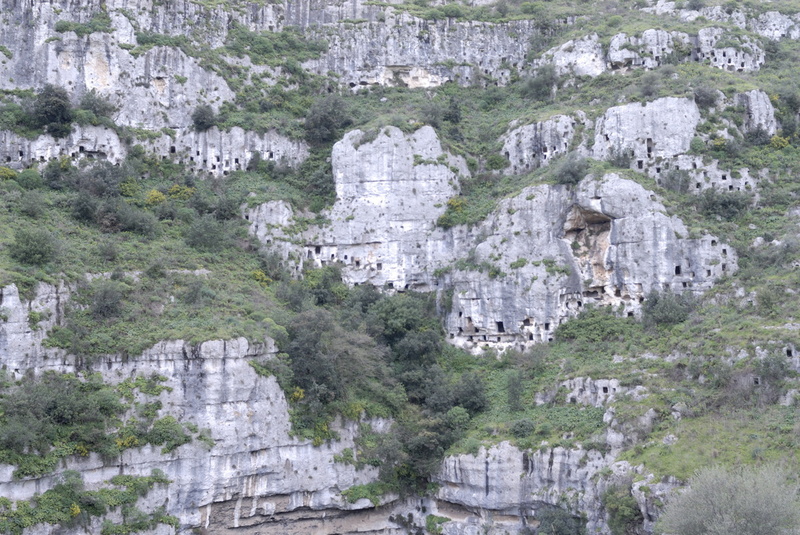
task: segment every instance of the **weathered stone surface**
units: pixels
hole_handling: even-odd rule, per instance
[[[434,130],[426,126],[407,136],[395,127],[384,127],[373,141],[362,143],[365,134],[358,130],[350,132],[334,147],[332,157],[334,177],[336,182],[337,202],[327,215],[331,222],[327,227],[311,229],[304,234],[305,245],[295,251],[302,263],[320,266],[340,261],[346,280],[351,284],[368,282],[379,287],[387,285],[391,288],[428,286],[432,284],[431,266],[451,257],[452,253],[444,242],[444,231],[435,227],[436,220],[445,211],[447,201],[459,191],[459,175],[469,175],[463,158],[452,156],[443,151]],[[250,231],[265,241],[274,241],[286,239],[284,231],[278,230],[293,218],[286,204],[270,203],[266,207],[251,209],[247,217],[251,224]],[[283,245],[284,256],[289,250]]]
[[[184,164],[194,172],[219,177],[234,171],[245,169],[255,156],[262,161],[272,161],[292,167],[301,164],[309,154],[306,142],[290,139],[272,130],[260,135],[234,126],[229,132],[215,127],[203,132],[197,132],[192,129],[178,129],[171,136],[166,134],[154,140],[137,140],[149,153]],[[76,163],[81,160],[105,160],[115,164],[124,160],[130,147],[121,140],[115,131],[105,127],[75,126],[67,137],[57,140],[47,134],[31,140],[8,131],[0,131],[0,164],[17,169],[40,165],[54,159],[67,158]]]
[[[95,455],[70,457],[59,470],[79,470],[90,490],[117,474],[149,475],[152,469],[159,468],[173,481],[167,488],[157,488],[148,495],[147,502],[155,506],[165,505],[167,513],[177,516],[184,528],[217,526],[234,527],[256,516],[262,523],[276,513],[288,513],[299,509],[324,510],[351,510],[371,506],[367,503],[348,504],[339,493],[352,485],[372,481],[376,475],[374,467],[357,471],[354,466],[334,462],[333,456],[352,446],[357,430],[357,422],[337,425],[341,439],[316,447],[308,441],[291,437],[287,401],[274,379],[258,376],[248,362],[255,358],[268,358],[277,351],[269,339],[264,345],[252,345],[241,339],[192,345],[181,341],[161,342],[136,359],[109,356],[96,363],[95,367],[111,384],[139,376],[161,375],[170,389],[157,396],[163,405],[160,413],[207,430],[214,446],[196,440],[164,455],[160,447],[146,446],[125,450],[115,464]],[[48,363],[38,352],[20,353],[19,342],[1,346],[1,363],[40,373],[47,369],[75,371],[75,362],[72,358]],[[53,485],[54,476],[13,480],[13,467],[0,464],[0,494],[13,500],[27,499]],[[21,315],[26,308],[18,300],[13,286],[4,289],[4,305],[11,313],[3,331],[5,340],[26,340],[36,334],[21,331]],[[56,306],[56,294],[43,287],[32,305],[47,310]],[[373,421],[373,426],[377,431],[386,430],[387,422]],[[40,340],[35,338],[30,345],[37,346]]]
[[[32,296],[28,299],[21,297],[16,285],[0,286],[0,366],[9,371],[15,379],[20,379],[28,369],[35,369],[41,372],[48,369],[59,370],[62,364],[60,352],[43,348],[42,344],[49,330],[60,322],[70,293],[68,286],[62,283],[57,286],[41,283],[36,288]],[[31,311],[41,315],[42,321],[35,323],[28,320]]]
[[[800,17],[796,14],[792,16],[783,14],[775,11],[771,11],[762,14],[756,18],[749,19],[749,29],[764,37],[775,40],[784,38],[795,39],[800,39]]]
[[[362,22],[318,29],[309,28],[310,35],[327,40],[330,48],[319,60],[309,60],[303,65],[314,73],[324,74],[332,70],[340,75],[340,83],[353,88],[370,85],[421,87],[433,87],[452,80],[462,85],[480,84],[484,76],[503,84],[509,81],[512,68],[525,69],[529,37],[538,32],[534,21],[522,20],[499,24],[480,22],[457,22],[452,19],[429,21],[389,9],[383,22]]]
[[[717,160],[705,161],[703,157],[690,155],[678,155],[667,161],[644,161],[644,172],[656,180],[657,184],[664,187],[670,187],[691,193],[700,193],[710,188],[715,188],[721,191],[755,191],[762,176],[752,174],[748,168],[741,168],[733,170],[721,168]],[[685,186],[681,188],[675,188],[675,180],[686,180]],[[672,174],[676,172],[686,174],[686,179]],[[637,162],[632,162],[632,166],[636,167]]]
[[[22,169],[65,157],[77,161],[83,159],[107,160],[112,163],[119,163],[127,156],[127,148],[114,131],[105,127],[95,126],[76,126],[68,136],[60,139],[55,139],[49,135],[44,135],[31,140],[8,131],[0,131],[0,164],[11,168]]]
[[[765,54],[762,48],[755,42],[746,37],[739,38],[735,46],[723,46],[721,40],[725,38],[730,39],[730,35],[720,28],[705,28],[698,31],[697,44],[699,50],[698,57],[702,60],[706,61],[712,66],[729,71],[748,72],[758,70],[765,60]]]
[[[486,220],[470,228],[459,226],[447,230],[434,226],[450,196],[458,192],[458,177],[467,173],[461,161],[442,152],[432,128],[426,127],[409,136],[393,128],[384,129],[374,141],[360,144],[363,132],[350,132],[334,149],[333,164],[338,200],[327,216],[332,223],[289,236],[294,216],[288,205],[274,202],[248,211],[251,232],[285,258],[299,258],[295,270],[312,261],[317,266],[339,261],[348,284],[367,283],[394,290],[410,289],[442,291],[450,303],[445,325],[453,343],[472,349],[488,346],[524,348],[526,344],[549,340],[556,325],[578,313],[587,303],[622,305],[625,314],[638,315],[644,296],[653,289],[700,292],[709,289],[716,278],[736,269],[736,252],[713,237],[690,239],[682,222],[666,215],[663,206],[642,186],[613,174],[585,179],[577,188],[544,185],[526,188],[518,196],[502,201]],[[679,109],[699,119],[695,104],[685,99],[663,99],[644,107],[636,103],[606,115],[603,128],[610,128],[611,116],[620,124],[631,123],[626,146],[638,144],[638,130],[649,131],[657,149],[670,156],[680,152],[691,137],[674,139],[673,120],[664,125],[661,113],[673,119]]]
[[[611,70],[633,67],[642,67],[648,69],[653,69],[663,64],[667,56],[676,52],[676,45],[686,49],[690,44],[689,36],[680,32],[668,32],[664,30],[650,29],[645,31],[639,36],[629,36],[623,33],[613,36],[609,45],[608,60]]]
[[[600,503],[600,497],[605,488],[605,482],[596,476],[600,470],[612,464],[613,458],[592,450],[555,448],[545,448],[534,451],[522,451],[506,442],[487,448],[481,448],[477,455],[464,454],[447,457],[437,478],[441,486],[436,497],[442,502],[464,506],[473,515],[450,527],[446,533],[469,533],[461,529],[462,524],[483,523],[495,533],[517,533],[526,525],[536,522],[536,511],[551,505],[565,506],[575,513],[589,511],[587,533],[606,533],[605,520]]]
[[[602,46],[597,35],[595,34],[583,38],[569,41],[544,53],[538,65],[553,64],[558,74],[572,74],[578,76],[597,76],[606,71],[605,58]]]
[[[603,116],[596,121],[593,156],[598,159],[607,159],[615,153],[628,153],[633,155],[639,169],[643,168],[643,163],[657,158],[666,159],[687,152],[700,119],[700,112],[693,100],[673,97],[666,97],[643,105],[635,103],[609,108]]]
[[[520,174],[548,164],[556,157],[568,152],[575,133],[575,127],[580,119],[564,115],[555,115],[547,120],[514,128],[500,138],[503,143],[502,152],[510,162],[510,166],[503,172],[507,174]]]
[[[168,47],[156,47],[137,57],[119,46],[114,34],[95,33],[79,38],[73,31],[59,34],[44,32],[34,38],[23,39],[21,43],[11,44],[15,36],[0,33],[0,43],[13,48],[15,55],[0,65],[0,89],[38,89],[48,83],[64,87],[76,101],[86,92],[94,89],[118,108],[113,118],[118,124],[156,130],[163,127],[182,128],[191,125],[191,114],[197,104],[206,102],[217,108],[219,102],[233,99],[234,94],[221,76],[201,68],[197,59],[188,57],[179,49]],[[47,40],[54,35],[60,38],[54,41]]]
[[[768,96],[764,91],[758,90],[754,90],[737,94],[734,100],[737,105],[741,106],[745,109],[743,129],[745,133],[753,132],[760,129],[764,131],[770,136],[775,134],[778,128],[778,124],[775,117],[774,108]]]
[[[443,279],[453,292],[451,313],[447,317],[446,327],[454,342],[471,347],[512,344],[522,349],[529,343],[551,339],[555,327],[590,303],[620,305],[627,314],[637,315],[644,297],[652,290],[701,291],[711,288],[714,279],[736,268],[735,254],[729,246],[720,246],[715,238],[687,239],[688,231],[679,220],[667,216],[652,194],[636,183],[609,174],[603,177],[585,179],[573,192],[562,186],[540,186],[527,188],[519,195],[502,202],[473,235],[484,239],[464,248],[475,265],[492,265],[504,276],[488,277],[480,271],[454,271]]]

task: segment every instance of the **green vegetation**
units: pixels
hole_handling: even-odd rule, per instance
[[[60,33],[69,32],[75,32],[79,37],[83,37],[92,33],[99,32],[112,32],[111,21],[110,17],[106,11],[100,11],[92,16],[89,22],[85,23],[81,23],[61,20],[57,22],[55,26],[55,31]]]
[[[189,105],[195,131],[238,126],[261,133],[273,130],[310,144],[311,156],[298,168],[254,157],[246,169],[215,180],[202,180],[174,161],[148,156],[135,140],[152,141],[172,132],[119,127],[113,123],[114,107],[93,90],[80,99],[55,86],[0,93],[0,128],[31,138],[44,133],[63,139],[75,123],[114,128],[127,144],[129,157],[118,166],[100,162],[76,165],[66,157],[20,172],[0,166],[0,285],[14,283],[30,298],[37,282],[72,282],[75,291],[45,343],[76,355],[83,370],[109,352],[131,359],[160,340],[275,339],[281,352],[274,359],[251,362],[258,374],[275,377],[290,402],[292,433],[318,446],[336,438],[335,418],[358,421],[366,416],[394,419],[391,433],[378,433],[362,422],[357,443],[335,460],[358,467],[378,467],[381,480],[342,492],[350,503],[365,498],[378,505],[384,495],[429,491],[428,482],[446,453],[475,453],[504,439],[529,452],[559,446],[606,452],[604,408],[585,405],[562,384],[571,378],[615,379],[623,391],[642,386],[642,396],[614,396],[614,422],[625,435],[621,458],[654,474],[687,480],[701,467],[781,462],[796,474],[799,420],[796,404],[780,405],[799,379],[786,360],[800,343],[797,330],[800,250],[793,213],[800,197],[799,43],[766,41],[728,21],[713,21],[725,32],[719,44],[743,50],[749,38],[766,48],[767,62],[759,72],[732,72],[685,60],[690,51],[679,47],[654,70],[622,69],[589,79],[560,74],[550,65],[531,72],[508,65],[509,82],[495,80],[475,66],[469,87],[460,80],[424,90],[367,86],[356,92],[340,90],[337,76],[309,74],[301,65],[324,54],[327,44],[293,29],[258,33],[232,23],[222,46],[211,50],[198,35],[176,36],[136,31],[137,45],[120,45],[136,58],[156,47],[175,47],[221,76],[236,95],[232,102],[214,102],[204,96]],[[299,259],[266,249],[247,234],[240,210],[271,200],[288,200],[302,216],[286,232],[295,242],[310,225],[325,223],[323,210],[336,200],[330,158],[332,146],[349,128],[363,129],[362,144],[375,139],[388,124],[410,133],[427,124],[435,129],[446,150],[465,159],[469,171],[437,224],[443,228],[480,223],[505,199],[532,185],[557,184],[566,195],[589,173],[617,172],[653,190],[671,215],[685,221],[689,239],[717,239],[738,251],[739,272],[727,269],[715,289],[700,297],[666,291],[648,293],[639,319],[618,316],[624,311],[584,306],[581,315],[556,327],[550,344],[474,356],[447,345],[439,316],[447,300],[410,292],[387,296],[368,286],[347,287],[337,265],[290,274]],[[0,460],[15,465],[18,478],[52,472],[65,457],[95,452],[110,458],[125,449],[152,443],[166,455],[195,438],[214,445],[208,435],[166,413],[158,398],[164,378],[140,377],[112,386],[87,373],[4,380],[0,392]],[[694,98],[703,116],[690,152],[731,172],[769,170],[756,186],[737,192],[709,189],[697,195],[690,172],[671,169],[657,181],[630,169],[631,153],[619,150],[604,163],[582,158],[578,143],[592,143],[594,131],[576,122],[576,140],[545,167],[514,175],[500,140],[512,121],[521,126],[562,114],[595,120],[612,105],[647,102],[666,96]],[[596,32],[605,51],[615,33],[637,36],[651,28],[695,33],[711,23],[650,14],[625,3],[501,1],[489,6],[438,5],[421,0],[390,6],[426,19],[428,25],[461,20],[504,22],[529,18],[539,31],[528,44],[528,62],[539,59],[547,49]],[[0,501],[0,531],[15,533],[42,521],[69,525],[120,507],[124,524],[104,523],[102,534],[125,534],[176,522],[161,511],[143,513],[135,508],[136,498],[165,478],[114,478],[104,490],[85,491],[73,473],[29,503]],[[643,522],[629,481],[611,479],[602,499],[613,534],[634,533]],[[735,93],[757,88],[767,91],[781,126],[775,136],[757,128],[743,135],[744,110],[730,103]],[[583,534],[586,521],[556,507],[537,510],[538,533]],[[711,473],[718,488],[735,488],[744,474],[791,496],[783,475],[745,470],[733,474],[704,472],[692,481],[700,490]],[[58,21],[56,31],[86,35],[111,31],[111,18],[102,10],[85,23]],[[472,255],[436,274],[473,270],[498,280],[515,274]],[[542,265],[553,278],[572,274],[551,258],[511,258],[510,270]],[[666,532],[695,533],[676,522],[694,502],[677,499],[665,518]],[[798,10],[797,2],[777,0],[769,4],[726,4],[725,8]],[[426,516],[427,532],[441,533],[444,517]],[[31,310],[28,327],[41,330],[46,316]],[[220,0],[202,0],[204,7],[224,5]],[[176,73],[174,82],[183,86],[189,79]],[[416,165],[434,163],[419,156]]]
[[[691,535],[703,535],[723,532],[735,534],[760,534],[790,533],[800,528],[800,509],[797,497],[797,485],[789,477],[785,470],[773,465],[767,465],[760,467],[726,469],[718,466],[705,468],[692,478],[690,490],[671,501],[659,521],[659,533]]]
[[[363,415],[396,418],[395,430],[389,435],[364,432],[358,448],[348,459],[381,467],[381,483],[349,489],[347,496],[351,501],[366,497],[377,504],[377,496],[390,491],[401,492],[423,489],[447,448],[462,436],[471,419],[488,407],[482,374],[474,371],[448,372],[451,360],[467,358],[461,352],[446,346],[430,296],[407,294],[387,297],[368,285],[350,289],[342,283],[338,268],[327,267],[306,273],[302,281],[285,280],[276,285],[275,294],[292,310],[278,358],[252,364],[259,373],[275,376],[292,403],[291,415],[294,434],[312,439],[316,445],[335,437],[329,424],[337,414],[356,420]]]
[[[166,453],[192,440],[192,436],[171,416],[157,418],[161,405],[160,401],[144,403],[150,409],[139,411],[139,415],[124,422],[120,420],[137,400],[155,397],[166,388],[158,384],[165,379],[157,377],[129,379],[114,387],[103,382],[99,374],[86,374],[82,377],[70,374],[47,372],[39,378],[26,378],[14,384],[4,380],[0,397],[0,461],[17,466],[14,477],[37,476],[54,470],[62,458],[71,455],[87,455],[94,451],[111,458],[124,449],[149,443],[164,446],[162,451]]]
[[[66,471],[59,477],[60,481],[51,489],[28,501],[18,501],[13,503],[6,498],[0,498],[0,531],[14,535],[20,535],[25,528],[44,523],[68,526],[84,524],[92,517],[105,515],[109,510],[120,509],[124,520],[122,524],[115,524],[107,520],[103,525],[101,535],[122,535],[155,528],[159,523],[178,528],[178,518],[166,515],[162,508],[150,513],[141,512],[135,506],[140,497],[144,496],[156,485],[168,485],[170,482],[160,470],[153,470],[152,475],[142,477],[119,475],[106,482],[106,486],[96,491],[86,491],[83,487],[83,481],[79,473],[72,471]]]

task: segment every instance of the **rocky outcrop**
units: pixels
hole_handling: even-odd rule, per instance
[[[214,127],[203,132],[187,129],[178,130],[173,136],[165,135],[156,140],[142,143],[148,151],[176,161],[185,165],[190,171],[217,177],[226,175],[234,171],[245,170],[253,160],[267,162],[271,161],[283,166],[296,167],[308,157],[308,145],[302,140],[291,139],[272,130],[262,134],[234,127],[227,131]]]
[[[717,68],[739,72],[758,71],[765,61],[765,53],[758,43],[750,38],[731,35],[720,28],[710,27],[701,29],[695,36],[683,32],[654,29],[645,30],[640,36],[632,36],[622,33],[612,36],[607,53],[603,49],[596,34],[577,40],[569,41],[544,53],[538,64],[553,63],[560,74],[572,73],[576,75],[597,76],[608,70],[635,68],[653,69],[665,64],[691,61],[704,63]]]
[[[83,159],[106,160],[115,164],[121,162],[127,155],[128,148],[122,141],[114,130],[100,126],[75,126],[67,137],[56,139],[49,135],[43,135],[33,139],[29,139],[9,131],[0,131],[0,164],[15,169],[22,169],[51,161],[55,159],[66,158],[76,161]]]
[[[543,185],[526,188],[516,196],[502,201],[486,220],[471,227],[457,226],[447,230],[435,226],[447,203],[458,205],[458,178],[468,173],[462,161],[443,152],[430,126],[408,136],[389,126],[367,143],[361,131],[350,132],[333,150],[333,165],[338,201],[327,215],[331,224],[293,232],[294,212],[284,203],[270,203],[247,211],[251,233],[295,265],[339,263],[348,284],[369,283],[392,291],[410,289],[440,292],[447,307],[446,328],[453,343],[476,350],[484,346],[517,347],[550,339],[556,326],[590,303],[621,306],[624,314],[637,315],[647,292],[658,290],[702,292],[710,288],[716,278],[736,269],[736,252],[713,237],[689,238],[689,232],[678,218],[670,218],[651,192],[615,174],[587,178],[577,187]],[[639,129],[649,133],[655,146],[669,156],[682,152],[689,143],[672,130],[686,128],[687,121],[666,123],[650,108],[636,104],[611,112],[596,131],[601,137],[614,119],[619,123],[630,122],[630,139],[620,136],[626,147],[639,143]],[[694,103],[683,99],[664,99],[666,107],[700,118]]]
[[[197,104],[208,103],[216,107],[222,102],[234,99],[234,94],[222,77],[201,67],[198,60],[173,47],[155,47],[140,55],[135,55],[123,48],[114,33],[96,32],[81,38],[73,32],[47,32],[45,26],[40,34],[20,36],[0,31],[0,43],[15,50],[14,56],[0,65],[0,89],[38,89],[49,83],[65,88],[76,101],[85,93],[94,89],[118,108],[113,120],[122,125],[158,130],[163,127],[182,128],[191,125],[191,115]],[[12,45],[16,38],[21,40]]]
[[[272,203],[249,210],[246,217],[251,223],[250,232],[275,249],[283,251],[287,259],[291,250],[302,265],[323,266],[329,263],[341,263],[344,277],[351,284],[367,283],[391,289],[433,288],[432,267],[452,258],[452,253],[445,241],[445,233],[436,227],[436,219],[445,212],[448,200],[459,192],[459,177],[469,175],[464,159],[444,152],[432,127],[424,127],[409,136],[392,126],[380,130],[374,140],[367,141],[366,134],[358,130],[350,132],[334,147],[332,157],[334,178],[336,182],[337,202],[326,215],[330,222],[327,226],[310,230],[303,234],[304,245],[300,248],[287,246],[287,240],[297,241],[297,236],[289,236],[293,213],[285,203]]]
[[[710,288],[716,278],[736,268],[735,252],[725,245],[724,255],[715,237],[689,239],[687,230],[678,218],[669,218],[653,194],[635,183],[610,173],[603,177],[587,177],[574,191],[562,186],[540,186],[527,188],[518,195],[501,203],[485,222],[477,227],[475,235],[484,238],[465,247],[471,267],[457,265],[444,279],[448,288],[452,288],[452,303],[446,326],[453,340],[470,348],[494,345],[524,348],[526,344],[550,340],[555,327],[590,303],[619,306],[626,315],[638,315],[641,303],[651,290],[664,290],[701,292]],[[493,267],[496,275],[487,277],[485,272]]]
[[[319,446],[292,436],[287,402],[275,379],[258,376],[249,361],[268,359],[277,351],[271,341],[253,345],[242,339],[194,344],[178,341],[161,342],[135,359],[111,356],[95,361],[93,368],[103,374],[105,380],[113,384],[138,377],[162,376],[165,389],[157,398],[162,405],[159,415],[171,415],[181,422],[206,431],[207,439],[190,442],[165,455],[160,448],[147,445],[126,450],[112,463],[96,454],[68,457],[55,474],[38,478],[13,479],[13,466],[0,465],[0,495],[13,500],[28,499],[52,486],[59,471],[79,470],[89,490],[118,474],[145,476],[158,467],[173,482],[167,487],[156,487],[145,499],[151,507],[165,506],[167,513],[179,517],[181,529],[204,528],[219,534],[240,526],[261,524],[260,533],[293,533],[280,523],[284,517],[300,516],[325,524],[328,513],[333,520],[342,512],[373,508],[366,499],[350,505],[339,493],[348,487],[375,480],[376,468],[357,470],[353,465],[334,462],[334,456],[352,444],[358,430],[358,422],[337,423],[336,427],[341,439]],[[3,311],[7,319],[0,324],[0,361],[15,372],[75,371],[75,359],[40,347],[46,324],[34,332],[27,328],[26,310],[54,311],[50,324],[61,305],[57,289],[42,285],[32,301],[20,301],[14,285],[3,288]],[[369,516],[377,531],[396,527],[388,521],[388,514],[354,515],[338,521],[344,531],[355,531]],[[377,432],[384,431],[389,423],[377,420],[370,422]],[[36,533],[56,533],[49,528],[37,528]],[[274,529],[264,530],[264,523],[273,522]]]
[[[578,121],[584,119],[579,111],[578,119],[564,115],[556,115],[544,121],[517,127],[504,134],[500,139],[503,143],[502,152],[511,164],[503,173],[510,174],[521,174],[548,164],[555,158],[568,152],[573,139]]]
[[[329,48],[320,59],[307,61],[303,66],[320,75],[334,70],[340,77],[340,83],[351,88],[373,85],[420,87],[434,87],[450,81],[465,85],[478,85],[484,83],[484,79],[504,85],[509,82],[513,69],[525,69],[529,38],[539,32],[534,21],[524,20],[499,24],[482,22],[457,22],[453,19],[429,20],[420,19],[403,12],[395,12],[389,9],[383,22],[344,23],[343,27],[330,26],[318,29],[309,29],[309,35],[327,40]]]
[[[40,373],[48,369],[60,370],[63,364],[59,351],[44,348],[42,344],[49,330],[60,322],[70,294],[70,288],[62,282],[57,286],[41,283],[36,286],[31,297],[21,296],[17,286],[13,284],[0,288],[0,365],[11,373],[15,379],[20,379],[29,369],[35,369]]]
[[[677,39],[679,44],[685,46],[689,44],[674,32],[668,32],[664,30],[650,29],[645,31],[639,36],[629,36],[623,33],[617,34],[611,38],[608,54],[608,61],[612,70],[630,67],[642,67],[648,69],[654,69],[661,65],[667,56],[674,53]]]
[[[594,34],[581,39],[571,40],[559,46],[544,53],[537,65],[550,64],[554,65],[558,74],[572,74],[576,76],[597,76],[606,71],[606,65],[604,52],[597,35]]]
[[[272,130],[262,134],[246,131],[236,126],[228,131],[215,127],[203,132],[187,129],[182,129],[163,134],[154,139],[148,137],[122,140],[115,130],[98,126],[75,126],[67,137],[56,139],[46,134],[31,140],[8,131],[0,132],[0,164],[15,169],[22,169],[43,164],[55,159],[67,158],[75,163],[81,160],[104,160],[117,165],[126,158],[130,145],[141,144],[151,154],[183,164],[193,172],[215,177],[220,177],[235,171],[247,169],[255,157],[257,161],[271,161],[290,167],[298,166],[308,155],[308,145],[303,141],[293,140]]]
[[[607,159],[617,154],[631,154],[637,169],[644,169],[644,162],[652,162],[658,159],[668,159],[688,151],[700,119],[700,112],[693,100],[681,98],[667,97],[643,105],[635,103],[610,108],[596,121],[594,143],[592,149],[593,156],[598,159]]]
[[[800,18],[797,14],[791,15],[787,15],[774,11],[770,11],[748,20],[749,25],[749,29],[762,36],[771,39],[776,40],[784,38],[795,39],[800,39]]]
[[[518,533],[526,526],[535,527],[538,523],[536,512],[550,505],[565,507],[578,516],[583,512],[588,512],[587,533],[606,533],[604,513],[600,499],[606,483],[597,476],[600,471],[612,464],[613,458],[592,450],[556,448],[544,448],[534,451],[522,451],[506,442],[488,448],[481,448],[477,455],[462,454],[447,457],[436,480],[442,485],[437,494],[440,511],[447,509],[442,502],[463,507],[468,513],[451,525],[446,525],[446,534],[467,533],[461,530],[463,525],[483,525],[494,533]]]
[[[644,172],[653,178],[659,186],[679,191],[691,193],[701,193],[706,190],[712,188],[722,192],[731,191],[755,192],[760,181],[766,174],[766,170],[762,170],[757,174],[752,174],[748,168],[730,169],[722,168],[717,160],[704,160],[703,156],[679,155],[669,161],[655,162],[645,162]]]
[[[744,118],[743,127],[744,133],[748,133],[760,130],[771,136],[777,132],[778,126],[774,109],[769,97],[764,91],[758,90],[754,90],[743,93],[740,93],[736,95],[734,100],[735,104],[744,108]]]

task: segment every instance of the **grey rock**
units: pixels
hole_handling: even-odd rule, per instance
[[[510,162],[510,166],[503,172],[507,174],[521,174],[548,164],[557,156],[565,154],[568,150],[575,134],[576,119],[565,115],[555,115],[544,121],[517,127],[504,134],[500,139],[503,143],[502,152]]]
[[[485,76],[502,84],[509,82],[512,68],[525,69],[529,37],[539,34],[534,21],[523,20],[497,24],[482,22],[457,22],[453,19],[428,21],[388,9],[384,22],[363,22],[318,28],[309,28],[308,35],[327,40],[330,49],[318,60],[308,60],[303,66],[314,73],[324,74],[332,70],[340,75],[340,83],[353,88],[371,85],[419,87],[434,87],[450,81],[465,85],[480,84]]]
[[[745,110],[743,128],[745,133],[749,133],[761,129],[771,136],[777,132],[778,124],[775,115],[775,111],[769,97],[764,91],[758,90],[752,90],[747,92],[737,94],[734,99],[735,105],[742,106]]]
[[[653,161],[657,158],[668,159],[688,151],[700,119],[700,112],[693,100],[673,97],[665,97],[643,105],[635,103],[610,108],[596,121],[594,144],[592,150],[594,158],[607,159],[615,153],[626,152],[632,155],[641,170],[645,161]]]
[[[219,177],[234,171],[246,169],[256,156],[261,161],[271,161],[291,167],[299,165],[308,155],[308,147],[305,142],[290,139],[271,130],[263,134],[246,131],[236,126],[228,132],[214,127],[204,132],[197,132],[189,128],[176,130],[169,135],[164,134],[156,139],[137,140],[149,153],[184,164],[193,171],[210,176]],[[124,160],[128,153],[128,145],[121,140],[115,131],[105,127],[75,126],[67,137],[56,140],[47,134],[31,140],[8,131],[0,132],[0,163],[11,168],[22,169],[43,164],[52,160],[67,158],[75,164],[81,161],[103,160],[116,164]]]

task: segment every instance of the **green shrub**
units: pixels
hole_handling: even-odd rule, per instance
[[[91,311],[94,317],[99,320],[112,318],[118,315],[122,307],[122,302],[126,288],[124,284],[113,280],[101,280],[94,285],[92,289],[92,296]]]
[[[706,216],[716,216],[729,221],[734,219],[747,209],[751,203],[752,199],[748,193],[742,192],[721,192],[714,188],[710,188],[705,190],[702,194],[698,196],[696,201],[699,211]]]
[[[27,169],[20,172],[15,179],[18,184],[23,188],[29,190],[37,189],[43,186],[42,178],[38,171],[34,169]]]
[[[40,218],[46,212],[46,201],[44,195],[38,191],[25,191],[20,199],[19,206],[21,212],[25,215],[34,219]]]
[[[704,85],[695,88],[694,93],[693,92],[695,102],[700,109],[707,109],[715,106],[718,98],[718,91],[714,88]]]
[[[503,156],[499,154],[492,154],[487,157],[486,164],[488,169],[493,170],[501,170],[506,168],[510,166],[509,160]]]
[[[544,535],[584,535],[585,531],[585,522],[562,508],[553,506],[544,506],[536,511],[536,517],[539,522],[537,533]]]
[[[718,466],[706,468],[696,473],[689,483],[689,490],[675,497],[669,502],[659,520],[659,533],[679,533],[683,535],[710,535],[720,533],[769,535],[783,533],[793,533],[800,529],[800,504],[797,497],[797,485],[787,472],[773,464],[759,467],[741,467],[730,469]]]
[[[195,220],[187,229],[185,233],[185,240],[188,245],[195,248],[208,251],[217,251],[229,246],[229,239],[226,227],[224,223],[216,220],[212,215],[205,215]]]
[[[675,294],[670,291],[660,292],[653,290],[648,294],[642,307],[642,312],[643,322],[645,326],[666,326],[673,325],[684,322],[695,307],[695,301],[692,295],[688,293],[684,294]]]
[[[525,438],[529,436],[533,433],[536,428],[535,422],[529,419],[521,419],[523,420],[518,420],[512,423],[510,430],[511,434],[517,438]]]
[[[339,135],[341,129],[351,124],[352,120],[346,102],[337,95],[329,95],[314,102],[306,115],[305,124],[306,139],[313,143],[326,143],[335,140]]]
[[[525,80],[522,85],[520,90],[522,98],[541,101],[549,99],[551,96],[554,88],[558,82],[558,77],[554,65],[547,64],[540,67],[537,71],[536,75]]]
[[[49,453],[54,444],[59,441],[81,443],[90,450],[102,450],[109,447],[111,440],[106,431],[111,418],[119,414],[124,409],[114,392],[94,376],[83,382],[71,375],[48,372],[38,379],[26,380],[6,394],[0,401],[0,407],[5,415],[0,427],[0,447],[20,454],[36,452],[43,455]]]
[[[507,402],[509,410],[513,412],[521,411],[523,407],[522,400],[522,396],[524,391],[524,387],[522,377],[519,372],[514,371],[509,376],[507,382]]]
[[[557,184],[575,185],[584,178],[588,170],[588,163],[585,158],[574,152],[565,156],[557,166],[554,172]]]
[[[17,176],[17,172],[7,167],[2,166],[0,169],[0,180],[16,180]]]
[[[59,33],[70,32],[75,32],[79,37],[83,37],[92,33],[99,32],[105,32],[109,33],[113,31],[110,17],[106,11],[100,11],[92,16],[88,23],[82,23],[67,21],[58,21],[55,26],[55,31]]]
[[[109,102],[107,98],[103,97],[97,93],[95,89],[92,90],[84,94],[81,99],[79,105],[80,109],[91,112],[95,116],[99,118],[104,117],[109,117],[115,112],[117,108]]]
[[[628,535],[632,533],[637,533],[641,526],[644,519],[636,499],[632,496],[630,484],[610,486],[602,496],[603,505],[609,516],[609,526],[613,535]]]
[[[204,132],[217,125],[217,117],[212,107],[207,104],[203,104],[196,107],[191,116],[191,117],[195,130],[199,132]]]
[[[49,232],[43,229],[20,229],[14,233],[14,240],[9,246],[9,253],[13,259],[24,264],[40,266],[48,263],[52,261],[56,258],[58,251],[58,243],[54,236]]]

